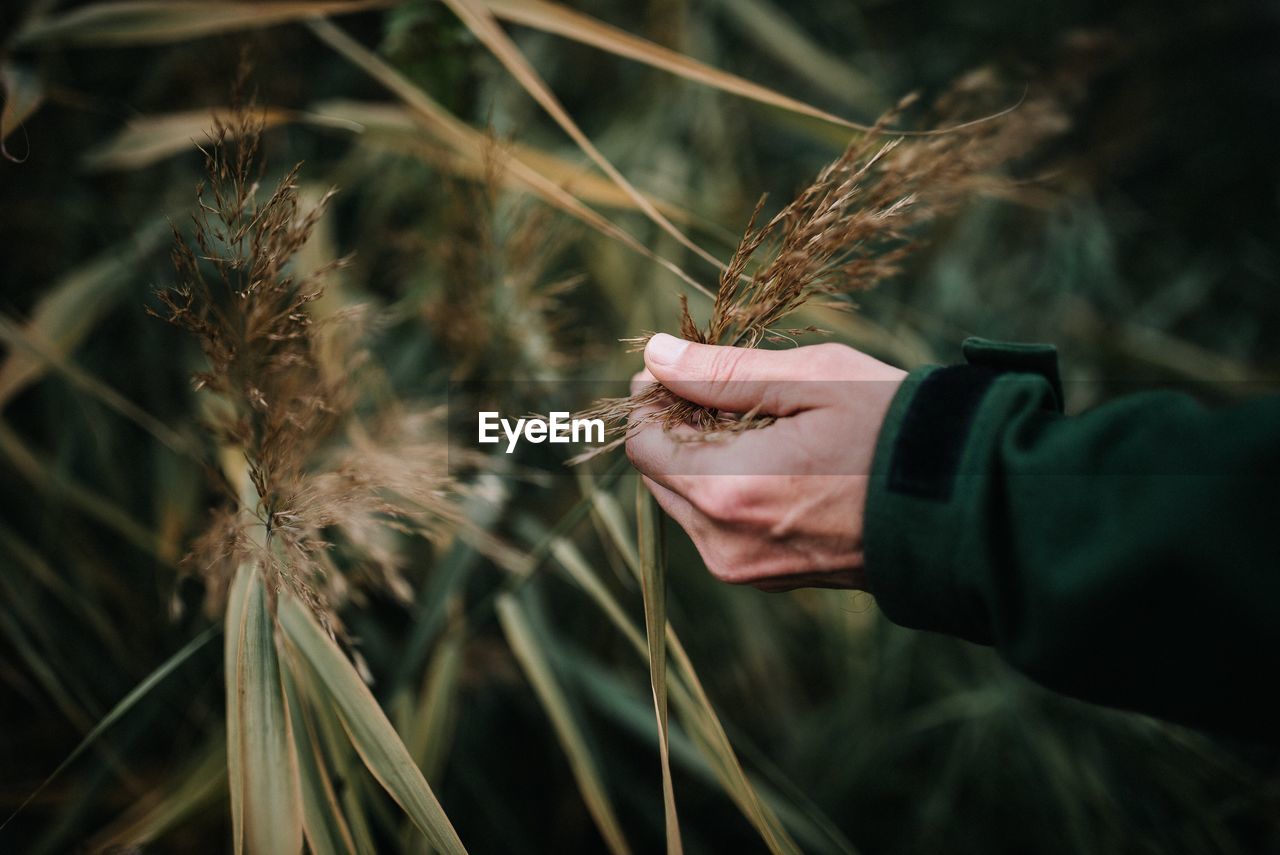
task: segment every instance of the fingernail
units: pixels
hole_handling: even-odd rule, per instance
[[[687,346],[689,342],[664,333],[659,333],[652,336],[646,347],[645,352],[646,361],[664,365],[675,365]]]

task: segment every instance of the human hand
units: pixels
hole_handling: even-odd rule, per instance
[[[727,412],[744,413],[755,408],[778,419],[766,427],[694,441],[695,428],[685,425],[666,431],[657,422],[641,426],[626,441],[627,454],[662,508],[687,531],[712,574],[723,581],[776,592],[801,587],[863,588],[863,515],[876,439],[891,402],[906,373],[846,346],[829,343],[777,351],[701,345],[658,333],[645,348],[646,369],[633,377],[633,392],[654,380],[689,401]]]

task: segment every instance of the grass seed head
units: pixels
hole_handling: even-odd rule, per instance
[[[175,284],[156,293],[161,309],[153,312],[197,338],[209,366],[195,376],[195,386],[211,395],[207,422],[217,446],[245,464],[254,496],[239,495],[233,487],[187,559],[204,581],[210,607],[221,608],[237,565],[246,560],[258,561],[273,593],[283,586],[309,604],[329,626],[336,626],[335,607],[362,587],[379,587],[403,598],[409,596],[394,538],[399,530],[438,536],[457,516],[451,481],[446,475],[446,445],[436,433],[437,414],[384,406],[373,418],[360,418],[358,397],[372,368],[359,346],[364,312],[342,311],[318,320],[311,305],[321,296],[323,279],[345,263],[340,261],[300,275],[291,263],[311,234],[333,193],[328,193],[309,211],[300,210],[296,165],[267,193],[261,187],[262,115],[248,106],[216,118],[205,154],[205,179],[199,186],[190,242],[174,229]]]
[[[961,77],[932,107],[933,120],[948,131],[907,136],[890,128],[916,99],[906,98],[877,122],[873,132],[860,135],[785,207],[759,226],[766,199],[760,200],[733,255],[722,271],[708,321],[699,326],[682,295],[679,335],[692,342],[753,348],[765,343],[794,343],[797,336],[821,330],[781,324],[807,304],[848,310],[848,296],[872,288],[900,273],[909,257],[923,244],[922,229],[977,194],[1013,194],[1019,185],[996,170],[1027,155],[1067,126],[1065,115],[1049,91],[1029,93],[1015,109],[974,121],[975,109],[988,109],[997,81],[988,70]],[[681,423],[699,428],[699,437],[766,426],[773,419],[759,413],[725,415],[676,398],[656,383],[635,396],[601,400],[579,416],[603,419],[614,441],[576,458],[583,461],[618,445],[628,432],[655,421],[668,428]],[[624,340],[631,349],[642,350],[650,335]],[[644,417],[634,418],[639,410],[650,410]]]

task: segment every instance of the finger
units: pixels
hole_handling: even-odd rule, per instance
[[[792,474],[803,469],[803,461],[796,460],[796,452],[783,423],[739,433],[723,433],[708,438],[690,425],[677,425],[667,429],[656,421],[634,428],[626,442],[627,455],[638,470],[688,498],[701,480],[705,482],[708,476],[728,476]]]
[[[824,403],[818,390],[808,389],[805,380],[834,379],[833,366],[827,365],[834,351],[820,346],[775,351],[698,344],[658,333],[650,339],[644,352],[646,367],[656,379],[675,394],[703,406],[735,412],[747,412],[758,407],[767,414],[785,416]]]
[[[657,381],[649,370],[645,368],[633,375],[630,382],[630,394],[635,395],[640,393],[649,385]]]
[[[700,525],[699,515],[695,508],[684,498],[651,478],[641,475],[642,479],[662,509],[671,517],[692,537],[695,529]]]
[[[676,442],[669,434],[693,436],[695,429],[687,425],[676,425],[665,429],[660,420],[647,420],[658,415],[661,409],[652,405],[637,409],[629,415],[625,448],[628,458],[640,473],[658,479],[670,489],[676,489],[675,485],[665,478],[666,473],[672,471],[672,455],[679,450],[677,446],[685,444]]]
[[[776,593],[787,592],[801,588],[814,588],[856,590],[863,586],[859,574],[851,570],[844,571],[792,574],[766,578],[751,582],[752,586],[765,593]]]
[[[664,458],[669,452],[666,446],[654,440],[670,431],[691,435],[695,432],[689,425],[674,425],[666,430],[658,418],[661,408],[655,403],[633,409],[629,414],[625,448],[629,459],[641,474],[650,474],[660,477],[666,466]],[[650,373],[645,369],[632,377],[631,394],[636,395],[648,389],[653,381]],[[667,482],[666,487],[670,489],[675,486]]]
[[[702,557],[709,571],[718,578],[729,582],[728,577],[716,572],[712,563],[716,551],[712,546],[720,537],[716,524],[709,519],[690,502],[680,495],[647,476],[642,476],[644,482],[664,511],[675,520],[685,532]],[[717,569],[721,566],[716,564]]]

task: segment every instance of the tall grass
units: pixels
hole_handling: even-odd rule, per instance
[[[940,136],[857,136],[900,90],[946,83],[972,56],[919,82],[891,70],[935,55],[926,33],[895,34],[896,58],[842,28],[838,45],[766,0],[727,6],[605,4],[588,12],[538,0],[411,2],[35,4],[3,51],[5,151],[29,142],[30,157],[7,170],[6,235],[0,452],[5,462],[0,530],[0,668],[7,733],[0,752],[1,851],[151,846],[196,851],[858,851],[1249,851],[1273,832],[1276,791],[1252,758],[1197,735],[1046,696],[978,650],[894,629],[849,595],[806,591],[780,599],[712,586],[686,539],[660,521],[619,460],[596,462],[542,484],[497,459],[451,478],[433,416],[450,379],[625,377],[635,368],[617,338],[682,324],[689,337],[754,345],[788,328],[816,326],[903,364],[937,358],[939,345],[978,320],[952,272],[967,269],[988,302],[1032,314],[1048,297],[1008,285],[1060,253],[1092,281],[1108,270],[1107,226],[1068,181],[973,186],[979,173],[1016,153],[991,141],[998,122]],[[1251,374],[1265,350],[1211,338],[1152,347],[1137,325],[1118,337],[1130,366]],[[964,164],[960,181],[889,184],[884,196],[849,196],[868,163],[918,176]],[[762,191],[787,200],[833,158],[818,187],[740,243],[738,230]],[[226,96],[244,41],[253,44],[260,103],[253,111]],[[868,211],[906,217],[862,258],[843,255]],[[820,256],[787,252],[831,222],[831,199],[845,200]],[[817,306],[833,290],[858,290],[865,312],[838,315]],[[1020,100],[1016,82],[961,113],[988,116]],[[933,247],[905,257],[919,213],[935,217]],[[936,206],[900,204],[924,185],[956,191]],[[178,225],[177,273],[163,252],[166,220]],[[1065,97],[1082,98],[1088,77],[1063,72]],[[1009,121],[1045,122],[1030,95]],[[794,12],[852,21],[843,5]],[[861,293],[893,268],[895,288]],[[59,238],[51,253],[25,216]],[[976,246],[1008,267],[980,270]],[[144,316],[147,304],[186,335]],[[975,188],[1006,198],[966,203]],[[945,108],[924,126],[955,124]]]

